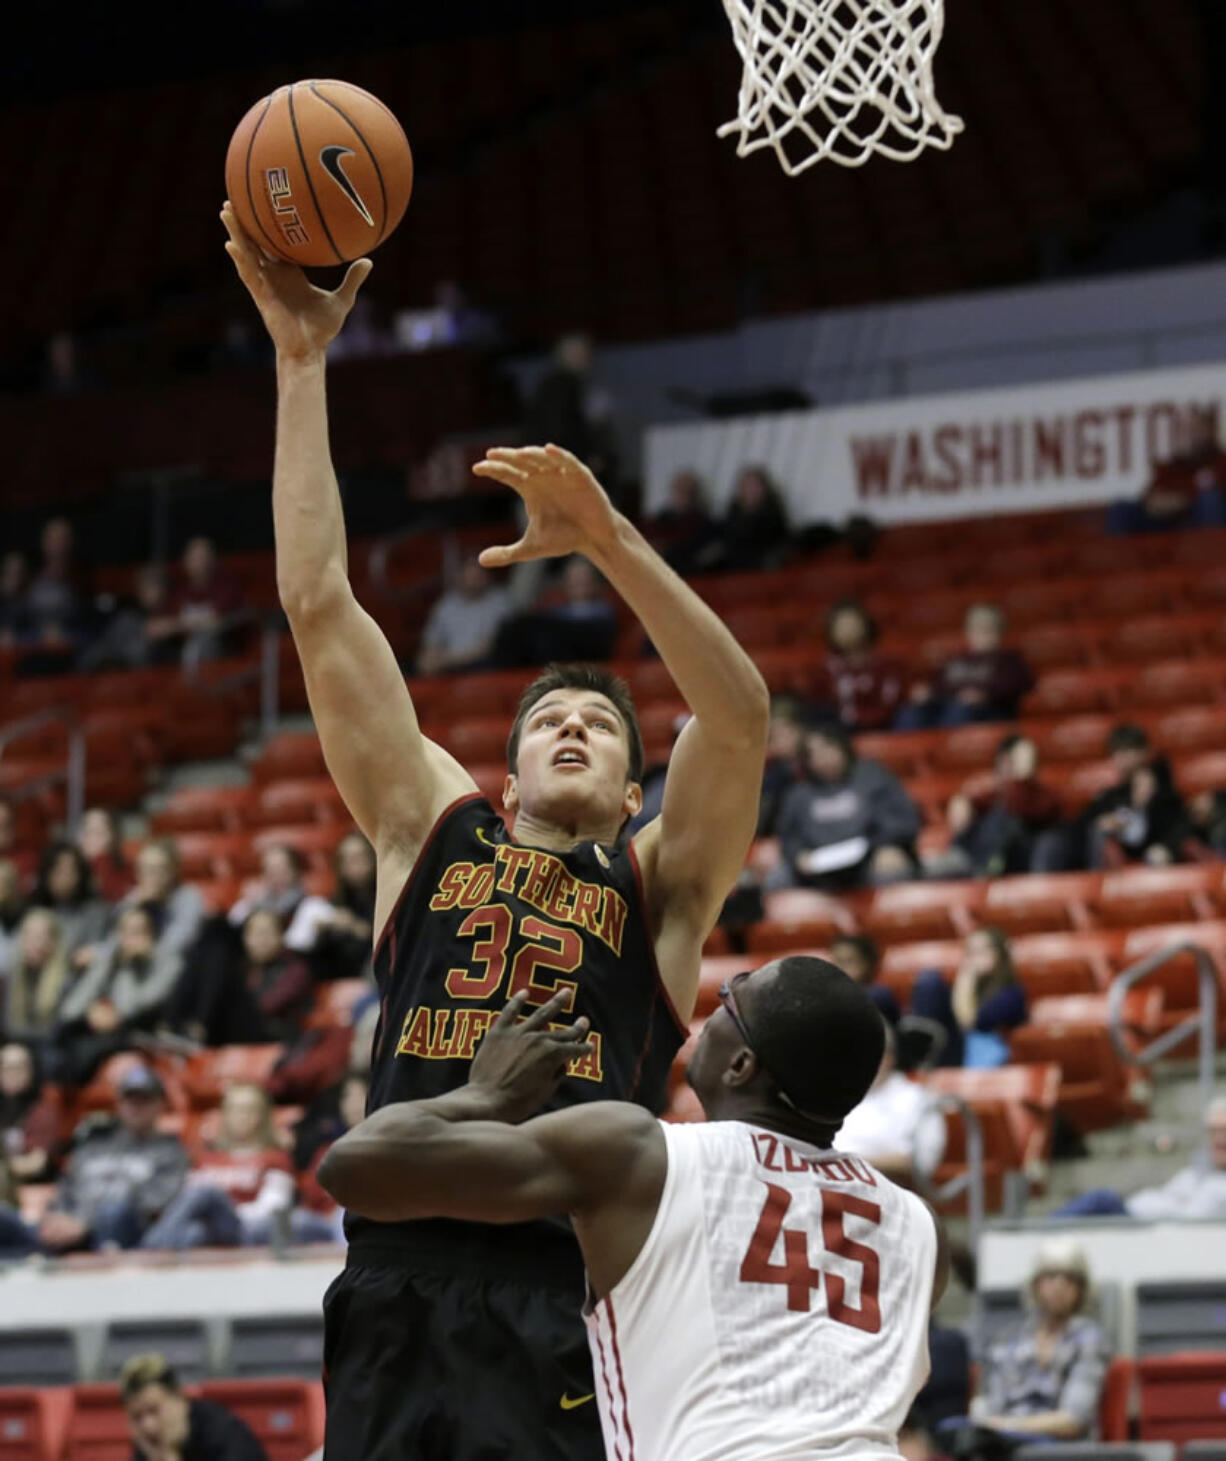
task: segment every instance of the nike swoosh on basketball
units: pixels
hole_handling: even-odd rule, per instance
[[[340,188],[369,226],[374,227],[374,220],[353,183],[344,170],[342,162],[343,157],[355,155],[352,149],[336,145],[322,147],[319,156],[320,163]]]
[[[589,1394],[573,1398],[566,1394],[563,1395],[560,1402],[561,1409],[566,1410],[571,1410],[588,1402],[595,1398],[594,1393]]]

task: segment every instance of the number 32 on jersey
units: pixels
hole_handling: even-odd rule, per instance
[[[785,1286],[789,1311],[811,1312],[813,1293],[825,1285],[826,1309],[832,1321],[876,1335],[882,1327],[879,1300],[880,1265],[877,1251],[849,1237],[844,1228],[845,1216],[852,1215],[875,1225],[880,1222],[881,1208],[875,1203],[844,1193],[821,1188],[821,1234],[824,1254],[838,1256],[861,1266],[859,1308],[848,1305],[844,1277],[811,1263],[808,1233],[802,1228],[784,1227],[793,1196],[785,1187],[766,1182],[767,1194],[755,1232],[739,1269],[740,1282]],[[771,1259],[782,1240],[783,1261]]]

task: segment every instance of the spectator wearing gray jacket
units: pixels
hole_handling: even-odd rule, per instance
[[[88,969],[63,997],[60,1007],[61,1030],[59,1042],[65,1053],[66,1077],[71,1082],[84,1085],[106,1057],[130,1047],[134,1031],[152,1031],[178,980],[183,962],[181,954],[156,939],[153,910],[149,906],[129,905],[121,912],[117,934],[100,945]]]
[[[897,881],[915,875],[914,843],[921,826],[920,813],[895,775],[884,765],[858,757],[845,730],[829,725],[806,735],[804,751],[805,779],[790,787],[782,799],[774,830],[780,841],[785,862],[769,882],[774,887],[796,885],[836,890]]]
[[[126,1074],[118,1087],[118,1128],[88,1139],[72,1156],[39,1228],[39,1243],[45,1252],[56,1253],[88,1248],[133,1247],[181,1189],[190,1167],[187,1151],[176,1136],[157,1131],[157,1121],[162,1109],[164,1091],[154,1071],[138,1065]]]
[[[173,839],[156,839],[145,843],[136,858],[136,884],[120,904],[122,908],[138,905],[151,906],[154,913],[159,951],[164,949],[182,955],[199,934],[206,912],[203,896],[195,886],[180,881],[178,851]]]

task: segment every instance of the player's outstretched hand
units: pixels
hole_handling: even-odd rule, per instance
[[[579,553],[591,556],[616,532],[617,514],[603,488],[589,469],[571,453],[552,444],[544,447],[493,448],[473,468],[475,475],[502,483],[517,492],[525,504],[529,522],[523,535],[516,543],[487,548],[480,555],[480,561],[486,568],[499,568],[520,562]]]
[[[566,1027],[551,1029],[549,1024],[563,1012],[567,991],[561,991],[525,1019],[521,1018],[527,1003],[527,992],[518,993],[508,1002],[483,1039],[470,1067],[469,1082],[495,1098],[502,1119],[514,1123],[536,1114],[554,1092],[570,1061],[591,1052],[592,1046],[587,1037],[590,1022],[583,1017]]]
[[[260,312],[280,359],[303,359],[321,356],[340,330],[352,308],[358,292],[373,267],[369,258],[351,263],[339,287],[331,292],[313,286],[299,266],[272,259],[261,251],[243,229],[228,199],[220,215],[229,236],[225,248]]]

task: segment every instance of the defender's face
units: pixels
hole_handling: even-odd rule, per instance
[[[626,816],[634,815],[641,805],[641,788],[628,780],[629,742],[627,729],[613,703],[604,696],[584,689],[565,689],[549,693],[533,707],[522,727],[518,747],[518,772],[508,776],[503,802],[509,812],[524,810],[537,819],[564,824],[580,813],[586,821],[622,822]]]

